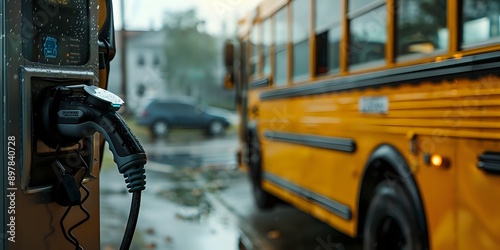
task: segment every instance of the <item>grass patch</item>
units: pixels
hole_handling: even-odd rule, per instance
[[[103,158],[101,168],[101,170],[114,169],[116,169],[116,163],[114,162],[112,154],[108,147],[109,146],[106,146],[103,154]]]

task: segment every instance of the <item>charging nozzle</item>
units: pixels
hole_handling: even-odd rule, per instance
[[[48,90],[42,108],[43,124],[46,130],[53,135],[46,138],[46,144],[54,147],[57,145],[68,145],[76,143],[82,138],[90,136],[98,131],[103,135],[108,143],[120,173],[124,175],[129,192],[137,192],[145,189],[145,173],[144,166],[147,162],[147,158],[143,147],[119,114],[117,112],[124,102],[116,95],[108,91],[94,86],[79,85],[75,86],[59,86]]]

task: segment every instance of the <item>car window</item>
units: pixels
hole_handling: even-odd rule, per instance
[[[170,113],[194,113],[195,109],[195,107],[191,105],[187,104],[179,103],[162,103],[158,105],[158,108]]]
[[[167,103],[156,103],[154,106],[156,110],[160,110],[158,111],[164,110],[166,111],[171,109],[171,104]]]

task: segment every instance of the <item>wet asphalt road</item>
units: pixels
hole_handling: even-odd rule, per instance
[[[339,233],[328,226],[286,204],[280,204],[270,211],[260,211],[254,206],[249,182],[246,174],[236,169],[235,153],[237,148],[237,139],[235,133],[219,138],[207,138],[199,134],[173,135],[165,140],[153,142],[143,142],[150,163],[146,164],[147,176],[147,188],[143,193],[141,211],[136,233],[131,249],[170,249],[174,250],[217,249],[225,250],[246,249],[310,249],[315,250],[360,249],[359,243]],[[115,167],[104,167],[101,173],[101,248],[105,250],[119,249],[129,210],[131,197],[126,191],[122,176],[117,172]]]

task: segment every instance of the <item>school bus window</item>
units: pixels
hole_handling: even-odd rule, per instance
[[[292,2],[292,13],[293,22],[292,31],[293,53],[293,80],[308,78],[309,74],[309,37],[311,13],[311,4],[310,0],[296,0]]]
[[[288,33],[287,20],[287,8],[284,8],[277,12],[275,20],[275,73],[274,77],[275,81],[275,85],[282,86],[287,84],[287,53],[286,46]]]
[[[487,41],[496,38],[500,38],[500,2],[497,0],[485,0],[481,1],[473,0],[463,0],[463,45],[469,45]]]
[[[249,59],[250,67],[249,77],[255,77],[258,72],[257,72],[259,60],[259,56],[260,38],[260,24],[256,24],[253,29],[251,33],[251,46],[250,44],[251,50],[251,55]]]
[[[337,72],[339,68],[339,60],[341,32],[342,8],[340,8],[341,4],[341,0],[316,0],[315,9],[316,16],[315,17],[316,50],[316,65],[315,74],[320,75],[333,72]]]
[[[447,19],[446,10],[447,0],[399,0],[397,13],[397,29],[396,50],[397,56],[417,55],[428,54],[437,51],[443,51],[447,49],[448,34],[447,25]]]
[[[264,75],[268,75],[271,73],[270,58],[271,49],[272,41],[271,20],[270,18],[263,22],[263,63],[262,61],[263,67],[262,65],[263,73]]]
[[[369,10],[353,17],[350,21],[349,55],[349,62],[350,66],[355,66],[360,65],[365,66],[380,65],[384,63],[385,53],[385,48],[387,40],[386,24],[387,22],[387,13],[385,4],[382,4],[382,6]]]

